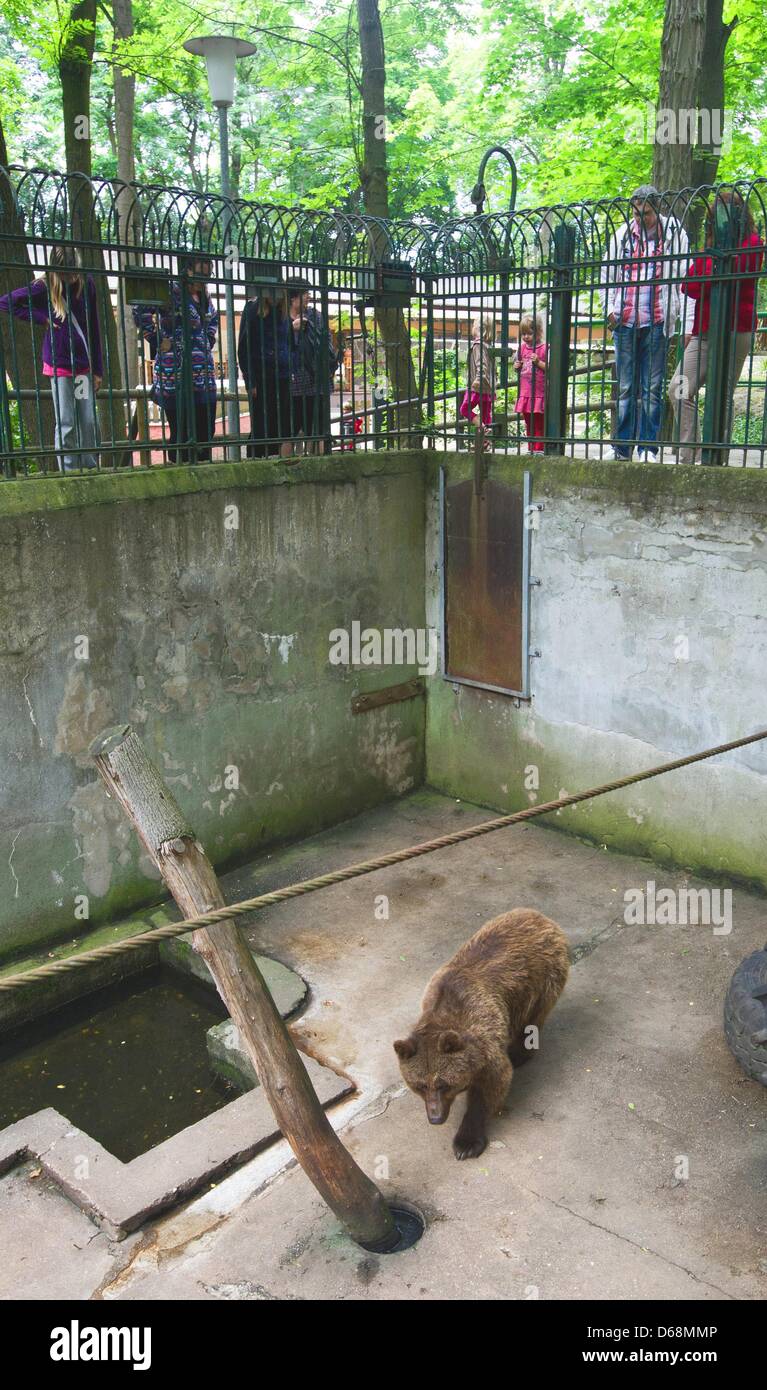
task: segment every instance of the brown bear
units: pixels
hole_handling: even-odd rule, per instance
[[[537,1035],[524,1032],[532,1025],[539,1030],[563,990],[570,969],[567,939],[559,926],[535,910],[519,908],[491,920],[481,927],[431,979],[423,996],[421,1017],[410,1036],[393,1044],[399,1058],[402,1075],[409,1088],[424,1099],[429,1123],[443,1124],[457,1095],[468,1090],[467,1109],[452,1144],[458,1160],[479,1156],[487,1145],[487,1118],[501,1107],[512,1079],[513,1069],[532,1054],[528,1044],[537,1045]]]

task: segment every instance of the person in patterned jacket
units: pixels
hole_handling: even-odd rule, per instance
[[[194,440],[196,447],[193,458],[198,462],[209,461],[211,456],[210,444],[215,434],[217,390],[213,351],[218,331],[218,312],[208,292],[207,279],[210,273],[210,262],[200,257],[187,267],[186,297],[178,280],[171,283],[171,301],[159,311],[133,306],[135,324],[147,342],[154,362],[152,394],[163,410],[168,430],[168,456],[171,462],[188,462],[191,454],[188,446],[177,447],[180,440]],[[191,381],[191,419],[187,421],[184,406],[184,358],[188,351]]]

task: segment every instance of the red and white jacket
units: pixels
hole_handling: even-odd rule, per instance
[[[660,217],[659,225],[661,249],[655,257],[650,243],[644,243],[637,255],[637,225],[634,219],[609,238],[607,254],[602,262],[600,282],[600,298],[605,318],[614,313],[617,323],[625,322],[637,305],[641,285],[648,282],[644,279],[648,262],[654,259],[658,262],[653,305],[653,320],[663,323],[667,337],[675,331],[678,318],[682,318],[681,331],[686,334],[692,332],[694,308],[690,299],[681,293],[681,283],[686,277],[689,265],[689,242],[686,231],[674,217]]]

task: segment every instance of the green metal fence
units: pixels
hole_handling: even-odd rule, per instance
[[[767,180],[655,195],[468,217],[436,225],[258,205],[172,188],[118,184],[40,170],[0,169],[0,461],[5,478],[259,456],[420,445],[440,450],[547,451],[574,458],[635,457],[670,462],[763,466],[767,441],[764,229]],[[237,361],[227,355],[226,311],[235,318]]]

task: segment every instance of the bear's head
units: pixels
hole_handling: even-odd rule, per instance
[[[410,1089],[424,1100],[428,1120],[432,1125],[446,1122],[454,1099],[469,1087],[481,1068],[482,1060],[479,1047],[471,1035],[452,1029],[442,1029],[426,1032],[418,1032],[405,1039],[395,1041],[393,1045],[398,1057],[403,1078]]]

